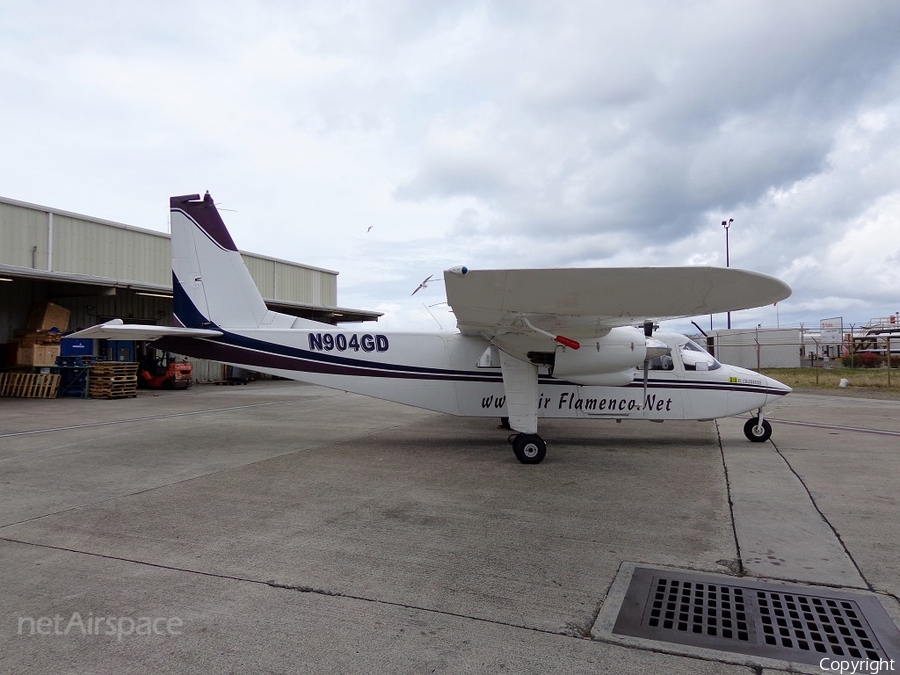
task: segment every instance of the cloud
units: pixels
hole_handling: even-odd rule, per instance
[[[732,218],[731,264],[786,277],[796,294],[780,306],[782,321],[818,319],[808,312],[882,314],[894,311],[898,247],[890,241],[900,213],[900,46],[900,8],[893,3],[734,1],[671,3],[649,0],[621,5],[568,0],[556,3],[461,0],[440,3],[276,2],[194,0],[120,9],[98,2],[8,5],[0,17],[0,85],[13,105],[0,109],[6,161],[0,171],[5,196],[163,230],[167,195],[209,189],[222,204],[241,247],[340,270],[340,303],[372,308],[384,302],[392,325],[435,323],[406,300],[410,284],[455,263],[486,267],[725,264],[723,219]],[[821,299],[839,305],[826,312]]]

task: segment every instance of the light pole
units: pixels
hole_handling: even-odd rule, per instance
[[[729,219],[728,221],[722,221],[722,226],[724,227],[726,236],[726,267],[730,269],[730,256],[729,233],[729,229],[732,223],[733,223],[733,219]],[[730,310],[727,314],[727,327],[730,331],[731,327],[731,314]]]

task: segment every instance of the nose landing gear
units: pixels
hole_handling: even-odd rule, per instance
[[[744,424],[744,432],[746,437],[753,442],[766,442],[771,436],[772,432],[772,428],[770,423],[764,419],[762,411],[760,408],[758,416],[750,419]]]

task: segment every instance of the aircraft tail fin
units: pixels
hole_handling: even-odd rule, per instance
[[[255,328],[270,321],[274,313],[269,311],[208,191],[203,198],[196,194],[171,197],[170,203],[172,239],[173,301],[175,318],[181,325],[189,328],[214,329],[219,327],[234,328]]]

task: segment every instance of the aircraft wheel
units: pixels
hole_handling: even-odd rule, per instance
[[[530,434],[520,433],[514,437],[512,443],[515,456],[522,464],[536,464],[541,462],[544,458],[546,454],[546,444],[541,437],[536,434]]]
[[[766,419],[762,421],[761,430],[758,425],[759,417],[753,417],[746,422],[744,426],[744,432],[746,437],[753,442],[763,442],[768,440],[772,433],[772,428],[770,424]]]

